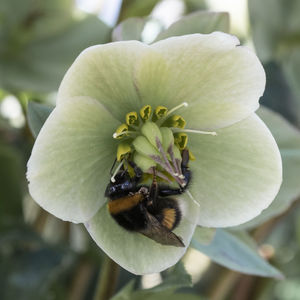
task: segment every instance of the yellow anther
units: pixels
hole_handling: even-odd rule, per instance
[[[157,106],[159,107],[156,107],[155,111],[155,115],[157,119],[160,119],[167,115],[168,109],[166,107],[162,106]]]
[[[117,129],[115,133],[113,134],[113,138],[119,139],[123,137],[123,135],[125,135],[128,130],[128,126],[125,124],[121,124]]]
[[[135,112],[130,112],[126,114],[126,121],[127,125],[138,125],[138,116],[137,112],[133,111]]]
[[[129,144],[125,142],[123,142],[119,144],[117,150],[117,161],[121,161],[124,157],[125,156],[130,153],[132,149],[131,148]]]
[[[184,133],[177,133],[174,135],[175,139],[175,143],[178,147],[181,150],[185,149],[188,141],[188,136]]]
[[[189,160],[194,161],[196,160],[196,158],[190,150],[189,148]]]
[[[170,117],[161,125],[163,126],[175,128],[178,128],[183,129],[185,127],[186,123],[186,122],[181,116],[177,115],[174,115]]]
[[[152,110],[150,105],[145,105],[140,111],[140,115],[143,120],[145,121],[149,119],[151,115],[151,112]]]
[[[173,120],[174,124],[175,125],[171,127],[179,128],[183,129],[185,127],[186,123],[186,122],[182,117],[178,115],[173,115],[171,119]]]

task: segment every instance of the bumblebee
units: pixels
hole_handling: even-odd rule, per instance
[[[165,185],[158,185],[156,178],[155,170],[153,170],[153,180],[150,187],[144,186],[140,184],[143,174],[142,170],[136,166],[133,162],[129,162],[134,171],[135,176],[131,177],[126,169],[121,170],[116,174],[114,182],[110,181],[105,192],[105,196],[109,198],[108,207],[109,212],[116,222],[125,229],[132,232],[138,232],[163,245],[170,245],[180,247],[185,246],[181,238],[172,232],[179,224],[182,218],[182,214],[177,200],[169,197],[170,196],[181,194],[185,191],[191,178],[191,173],[188,167],[189,153],[186,148],[182,154],[182,161],[181,165],[182,173],[185,178],[185,185],[179,188],[175,189]]]

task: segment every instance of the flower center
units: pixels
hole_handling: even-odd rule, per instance
[[[120,140],[117,150],[117,161],[120,163],[115,172],[115,175],[124,163],[130,172],[131,167],[130,162],[132,161],[142,170],[144,174],[153,174],[154,170],[159,180],[165,181],[169,184],[177,183],[179,186],[184,187],[185,183],[184,177],[181,170],[182,152],[187,147],[188,139],[187,132],[192,132],[215,135],[215,132],[206,132],[188,129],[185,129],[186,122],[182,116],[175,114],[176,111],[188,106],[189,105],[185,102],[169,110],[163,106],[157,106],[153,111],[151,105],[146,105],[140,109],[139,113],[135,112],[136,111],[127,113],[125,118],[126,122],[118,127],[113,135],[114,139]],[[195,159],[189,150],[191,160]],[[114,183],[114,174],[111,179]]]

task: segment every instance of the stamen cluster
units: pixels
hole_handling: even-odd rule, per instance
[[[125,118],[126,123],[120,125],[112,137],[120,140],[117,150],[117,161],[120,163],[116,170],[116,173],[126,161],[131,160],[141,168],[144,173],[149,174],[153,174],[154,169],[156,174],[160,179],[171,183],[176,182],[183,187],[185,183],[181,168],[181,151],[187,147],[188,138],[187,134],[183,132],[186,124],[186,122],[182,116],[173,113],[177,110],[188,105],[186,101],[170,110],[163,106],[158,106],[153,111],[150,105],[143,106],[138,113],[136,111],[127,113]],[[113,175],[112,181],[115,179]]]

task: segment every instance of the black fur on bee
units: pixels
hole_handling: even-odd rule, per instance
[[[130,177],[130,176],[127,170],[121,170],[116,174],[114,182],[110,181],[110,182],[107,186],[105,192],[105,197],[107,197],[113,200],[114,199],[120,198],[124,196],[126,196],[130,193],[134,193],[138,191],[139,188],[137,187],[143,175],[143,171],[132,162],[129,162],[134,171],[134,177]]]
[[[184,247],[184,244],[179,236],[172,232],[179,224],[182,218],[182,214],[177,200],[166,196],[182,194],[186,188],[191,178],[191,174],[188,168],[188,150],[184,150],[182,157],[182,171],[186,179],[186,185],[178,189],[174,189],[164,185],[159,187],[156,179],[155,170],[154,171],[152,183],[150,187],[144,186],[139,186],[143,173],[132,161],[130,163],[134,170],[135,176],[131,178],[127,170],[120,170],[115,177],[115,182],[110,182],[107,187],[105,192],[105,196],[110,198],[108,205],[108,209],[111,215],[119,225],[129,231],[133,231],[138,232],[159,243],[165,245],[171,245],[180,247]]]

